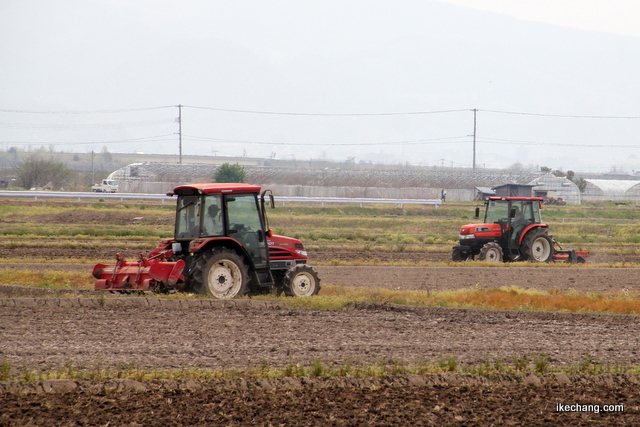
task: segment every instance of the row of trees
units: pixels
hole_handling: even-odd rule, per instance
[[[86,173],[82,174],[69,169],[61,162],[57,162],[50,159],[44,159],[38,156],[31,156],[21,160],[14,169],[14,173],[16,177],[16,184],[24,189],[39,188],[57,190],[67,187],[77,187],[79,178],[85,181],[86,177]],[[233,165],[226,163],[219,167],[212,178],[214,182],[222,183],[241,182],[246,182],[247,176],[243,168],[237,164]]]
[[[69,169],[61,162],[57,162],[51,159],[44,159],[37,155],[33,155],[25,158],[19,162],[18,166],[14,169],[17,180],[17,185],[26,189],[35,188],[60,189],[65,186],[70,187],[77,184],[78,179],[72,179],[79,174]],[[226,163],[218,168],[212,178],[213,182],[221,183],[238,182],[246,182],[246,173],[242,167],[237,164],[233,165]],[[583,178],[575,179],[575,173],[571,170],[565,172],[558,170],[554,170],[544,166],[540,168],[542,172],[551,173],[559,177],[565,177],[575,183],[581,192],[585,190],[587,183]]]
[[[18,185],[26,189],[37,187],[47,187],[53,189],[59,189],[69,181],[75,173],[70,170],[62,163],[49,160],[34,158],[27,158],[20,163],[17,169]]]

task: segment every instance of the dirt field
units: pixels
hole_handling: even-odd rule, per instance
[[[144,369],[283,367],[295,363],[310,367],[318,359],[326,368],[360,364],[435,361],[454,356],[461,365],[546,353],[552,366],[567,366],[589,357],[612,364],[640,363],[640,320],[637,316],[491,311],[362,304],[338,311],[292,309],[283,304],[269,304],[249,301],[227,304],[212,300],[157,302],[156,298],[126,297],[110,298],[103,304],[89,294],[79,298],[46,299],[4,298],[0,310],[0,358],[16,369],[51,370],[72,363],[77,369],[114,368],[129,365]],[[639,425],[640,419],[638,404],[640,376],[630,374],[564,378],[548,374],[541,377],[467,378],[456,376],[393,376],[380,379],[295,379],[260,382],[190,382],[170,385],[117,382],[94,384],[75,382],[41,384],[42,393],[12,394],[10,384],[0,385],[0,426],[61,425],[266,425]],[[436,290],[475,286],[492,287],[515,285],[526,288],[596,291],[638,290],[639,269],[514,267],[477,268],[463,267],[318,267],[323,283],[332,285]],[[557,404],[601,405],[597,414],[592,406],[581,412],[558,412]],[[604,412],[604,405],[624,405],[624,411]],[[76,264],[64,268],[89,271],[91,266]],[[24,264],[2,266],[6,268],[24,268]]]
[[[640,291],[640,268],[592,268],[584,266],[575,266],[559,268],[539,267],[519,267],[517,263],[507,266],[501,265],[494,267],[406,267],[384,266],[315,266],[319,273],[322,284],[329,284],[338,286],[411,290],[451,290],[474,287],[487,288],[498,288],[504,286],[517,286],[524,289],[556,290],[567,291],[572,289],[581,292],[601,292]],[[44,263],[0,263],[0,268],[19,270],[29,269],[34,270],[48,269],[52,268],[87,273],[88,281],[92,280],[90,274],[93,265],[75,263],[71,264],[63,263],[50,264]]]
[[[299,365],[309,367],[317,361],[328,367],[428,362],[454,357],[460,365],[546,354],[551,366],[569,366],[589,357],[611,365],[640,364],[640,320],[637,316],[491,311],[362,304],[338,311],[292,309],[285,305],[254,302],[228,303],[206,300],[181,302],[122,296],[102,301],[88,292],[77,298],[33,298],[26,292],[0,285],[0,331],[0,360],[19,372],[66,369],[121,369],[125,366],[146,370],[194,368],[237,369]],[[288,378],[276,380],[155,381],[113,380],[99,382],[60,380],[23,384],[0,382],[0,426],[258,426],[391,426],[414,425],[452,426],[545,425],[640,425],[640,375],[628,374],[568,377],[552,373],[539,376],[530,373],[492,378],[449,374],[427,375],[390,375],[379,378]],[[568,268],[520,267],[516,264],[506,267],[373,267],[317,266],[323,284],[356,287],[431,290],[447,290],[472,287],[491,288],[505,286],[587,292],[637,291],[640,285],[640,269],[572,267]],[[68,258],[113,260],[117,251],[134,260],[138,251],[106,242],[98,246],[54,248],[42,240],[42,247],[0,247],[0,259],[27,257],[55,261],[55,268],[91,273],[91,264],[58,264]],[[448,259],[450,254],[403,251],[355,251],[351,248],[315,249],[311,259],[325,264],[356,259],[367,261],[441,262]],[[597,251],[590,255],[589,263],[640,262],[633,255],[612,259]],[[44,223],[85,222],[89,219],[62,215],[37,218]],[[0,264],[1,269],[51,269],[52,264]],[[90,220],[124,225],[131,222],[130,215]],[[558,405],[585,405],[582,411],[563,411]],[[605,411],[605,405],[624,405],[624,411]],[[172,218],[157,217],[152,221],[170,225]]]

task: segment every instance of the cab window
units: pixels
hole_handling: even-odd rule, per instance
[[[200,196],[186,196],[180,198],[178,201],[175,235],[177,239],[184,238],[194,238],[198,237],[200,220]]]

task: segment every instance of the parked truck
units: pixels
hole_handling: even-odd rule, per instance
[[[116,181],[109,179],[105,179],[101,181],[103,182],[93,185],[91,189],[93,192],[110,193],[114,193],[118,192],[119,187]]]

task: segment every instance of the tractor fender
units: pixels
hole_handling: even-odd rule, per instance
[[[546,224],[530,224],[529,226],[525,227],[520,235],[518,242],[518,246],[519,244],[521,246],[523,241],[526,236],[531,230],[539,228],[543,228],[548,229],[548,225]]]
[[[172,245],[175,241],[175,239],[167,239],[159,242],[157,246],[153,251],[149,253],[149,257],[151,258],[163,252],[171,249]]]
[[[240,242],[235,239],[228,237],[215,237],[211,238],[200,238],[192,240],[189,246],[189,253],[201,253],[212,249],[213,248],[224,247],[233,250],[243,257],[248,266],[252,271],[255,267],[254,262],[248,252]]]

